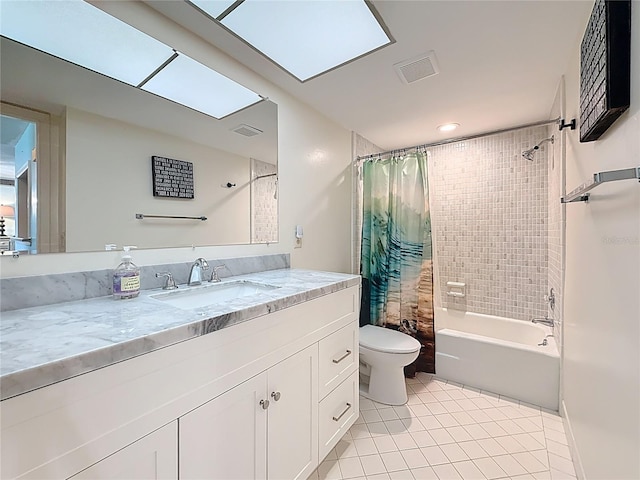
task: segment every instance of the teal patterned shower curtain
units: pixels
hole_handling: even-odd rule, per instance
[[[433,285],[431,227],[428,196],[427,169],[426,153],[416,152],[380,160],[366,161],[363,166],[363,214],[361,270],[363,288],[360,325],[371,324],[402,331],[418,339],[423,347],[416,362],[404,371],[412,377],[416,371],[435,372],[435,344],[433,318]]]

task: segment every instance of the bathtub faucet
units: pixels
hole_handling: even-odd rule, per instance
[[[550,327],[554,327],[555,323],[554,319],[549,318],[546,316],[543,318],[534,318],[530,321],[535,324],[541,324]]]

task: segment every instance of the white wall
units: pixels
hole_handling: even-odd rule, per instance
[[[130,23],[204,63],[273,101],[278,105],[279,200],[279,243],[267,245],[246,245],[146,250],[134,252],[134,260],[141,265],[192,260],[199,256],[212,257],[244,256],[275,253],[291,253],[292,267],[348,272],[350,268],[351,135],[349,131],[341,127],[260,77],[196,36],[177,26],[161,15],[142,4],[134,2],[107,2],[105,6]],[[1,276],[6,277],[75,271],[103,268],[113,268],[121,255],[117,252],[53,254],[30,257],[0,259]],[[304,226],[304,237],[301,248],[294,248],[295,242],[294,230],[296,223]]]
[[[577,203],[566,206],[566,268],[564,324],[564,407],[581,464],[577,475],[590,479],[640,479],[640,186],[637,181],[627,180],[596,187],[588,204]],[[632,7],[632,70],[631,107],[598,141],[580,144],[578,130],[567,134],[566,185],[567,192],[589,179],[594,172],[640,166],[640,2],[634,1]],[[577,45],[566,75],[567,118],[579,118],[579,50]]]
[[[249,159],[201,145],[155,131],[74,109],[67,109],[67,173],[66,252],[101,251],[106,243],[116,244],[120,250],[123,245],[136,245],[143,249],[182,245],[195,245],[249,243]],[[193,163],[194,199],[182,199],[154,197],[152,193],[151,155],[157,155]],[[144,219],[136,220],[135,213],[158,215],[206,216],[208,221]],[[234,188],[222,187],[228,182],[237,184]]]

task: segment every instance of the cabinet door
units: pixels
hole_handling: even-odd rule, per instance
[[[177,441],[177,420],[159,429],[75,475],[69,478],[73,480],[91,480],[95,479],[108,480],[134,479],[139,480],[166,480],[178,478],[178,469],[177,458],[178,454]]]
[[[313,345],[278,364],[268,370],[268,390],[270,403],[268,419],[268,480],[288,480],[299,479],[306,480],[316,467],[318,458],[318,438],[317,415],[318,404],[317,381],[317,345]]]
[[[262,479],[266,478],[266,438],[267,412],[259,403],[265,398],[267,374],[262,373],[192,411],[179,419],[179,461],[180,479],[239,480]]]

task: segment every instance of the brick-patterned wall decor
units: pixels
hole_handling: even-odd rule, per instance
[[[251,210],[252,214],[251,229],[251,243],[266,243],[278,241],[278,204],[276,192],[277,192],[277,176],[273,176],[264,178],[255,178],[265,175],[277,173],[277,165],[264,162],[255,159],[251,159]]]
[[[474,312],[524,320],[543,316],[548,312],[544,297],[547,292],[548,274],[548,165],[547,158],[550,144],[546,144],[537,151],[533,162],[523,159],[522,152],[550,136],[549,126],[538,126],[429,148],[429,169],[432,224],[442,306]],[[466,298],[447,297],[446,281],[464,282],[466,286]]]

